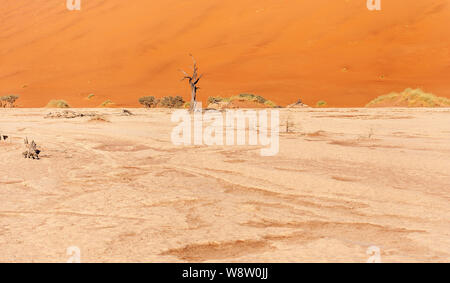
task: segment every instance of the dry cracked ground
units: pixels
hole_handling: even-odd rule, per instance
[[[131,109],[135,116],[120,116],[120,109],[88,110],[101,112],[109,122],[91,122],[89,117],[70,119],[44,119],[49,109],[0,109],[0,133],[11,137],[0,144],[0,262],[67,262],[67,247],[74,246],[81,248],[81,262],[366,262],[369,257],[366,252],[370,246],[380,247],[382,262],[449,262],[450,255],[450,109],[305,109],[281,111],[280,153],[275,157],[262,157],[258,146],[177,146],[172,144],[170,134],[175,124],[171,122],[171,110]],[[42,150],[41,160],[25,160],[22,155],[24,137],[35,140]],[[286,120],[290,121],[290,133],[284,132]]]

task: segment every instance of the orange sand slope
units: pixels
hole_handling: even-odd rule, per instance
[[[440,96],[450,97],[448,74],[450,70],[450,10],[448,0],[398,0],[382,1],[382,11],[368,11],[365,0],[294,0],[248,0],[234,1],[200,0],[183,1],[179,0],[152,1],[144,0],[125,1],[119,0],[82,0],[82,11],[67,11],[64,0],[3,0],[0,6],[0,94],[20,94],[20,107],[43,107],[51,99],[64,99],[71,105],[77,107],[94,107],[109,99],[119,106],[137,106],[139,96],[190,95],[186,83],[180,81],[179,67],[189,71],[191,64],[189,52],[195,55],[205,76],[201,84],[200,98],[204,101],[210,96],[229,96],[244,92],[256,93],[283,105],[293,102],[300,98],[312,106],[319,100],[326,100],[330,106],[363,106],[377,96],[409,87],[420,88]],[[85,98],[91,93],[96,95],[93,99]]]

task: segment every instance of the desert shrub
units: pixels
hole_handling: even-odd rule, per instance
[[[160,102],[160,106],[165,107],[170,107],[171,103],[171,97],[167,96],[163,97],[162,97]]]
[[[244,94],[239,94],[239,97],[243,98],[247,100],[252,100],[256,97],[255,96],[254,94],[250,94],[242,93]]]
[[[265,106],[273,108],[277,108],[278,106],[272,101],[268,100],[267,99],[264,103]]]
[[[181,108],[185,103],[185,102],[181,96],[176,96],[174,97],[170,96],[166,96],[160,99],[159,105],[162,107],[171,108]]]
[[[156,104],[156,100],[154,96],[145,96],[140,98],[139,101],[140,104],[147,108],[156,107],[157,103]]]
[[[16,95],[10,95],[6,96],[0,97],[0,106],[4,108],[7,107],[14,107],[14,105],[15,101],[20,97]]]
[[[258,95],[258,96],[255,97],[256,101],[259,103],[263,104],[268,100],[263,97]]]
[[[243,100],[255,102],[262,104],[265,104],[268,100],[263,97],[259,95],[249,94],[244,93],[242,94],[237,95],[239,96],[235,96],[230,99],[235,100]]]
[[[328,105],[327,102],[326,102],[322,100],[320,101],[318,101],[316,105],[318,106],[316,107],[326,107]]]
[[[210,97],[208,100],[209,103],[216,103],[226,101],[226,102],[239,101],[247,101],[256,103],[263,104],[267,107],[275,108],[278,107],[273,101],[268,100],[265,98],[259,95],[249,94],[244,93],[238,95],[227,98],[215,97]]]
[[[175,96],[173,100],[173,107],[175,108],[179,108],[183,106],[185,102],[183,98],[180,96]]]
[[[48,108],[70,108],[70,106],[66,101],[62,100],[52,100],[45,106]]]
[[[86,97],[89,99],[92,99],[95,95],[94,94],[90,94]]]

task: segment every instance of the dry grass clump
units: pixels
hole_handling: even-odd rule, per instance
[[[96,115],[92,117],[87,121],[90,122],[94,122],[107,123],[111,122],[104,116],[100,115]]]
[[[189,102],[185,102],[183,106],[182,107],[182,108],[189,109],[190,109],[191,103],[192,102],[187,101]]]
[[[46,108],[70,108],[70,105],[64,100],[50,100],[46,106]]]
[[[394,92],[389,94],[380,96],[367,104],[366,107],[450,107],[450,99],[443,97],[439,97],[431,93],[427,93],[420,89],[416,89],[406,88],[403,92],[399,93]]]
[[[322,101],[318,101],[316,105],[318,107],[327,107],[328,105],[329,104],[325,101],[321,100]]]
[[[111,100],[107,100],[103,102],[100,106],[101,107],[106,107],[104,108],[109,107],[110,107],[114,105],[114,101],[113,103]]]

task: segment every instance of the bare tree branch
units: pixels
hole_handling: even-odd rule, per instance
[[[199,81],[203,76],[203,75],[202,73],[194,83],[195,84],[197,84]]]
[[[189,77],[188,73],[181,69],[178,70],[183,73],[185,76],[185,77]]]

